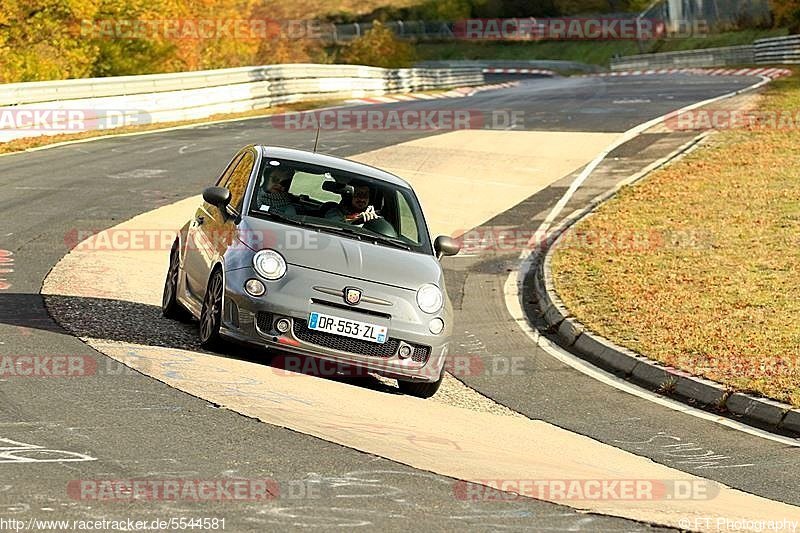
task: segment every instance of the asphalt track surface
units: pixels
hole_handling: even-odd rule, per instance
[[[226,517],[228,531],[299,527],[366,527],[399,530],[424,522],[428,529],[593,530],[645,531],[651,526],[623,519],[580,513],[565,507],[529,499],[506,502],[468,502],[454,498],[453,480],[238,415],[133,372],[126,372],[60,328],[48,315],[39,292],[46,273],[67,251],[70,231],[104,229],[136,215],[196,194],[217,176],[236,149],[253,142],[311,149],[314,132],[275,130],[267,120],[248,120],[138,136],[112,138],[0,158],[0,186],[4,192],[0,217],[0,250],[13,251],[13,272],[6,275],[11,287],[0,292],[0,355],[78,354],[96,359],[100,373],[78,379],[12,378],[0,381],[0,439],[83,454],[96,460],[76,462],[43,462],[65,457],[54,452],[28,452],[36,461],[0,460],[0,516],[25,518],[113,518]],[[517,253],[447,259],[448,288],[457,310],[458,343],[491,365],[492,357],[524,355],[530,363],[517,375],[462,377],[463,382],[511,409],[683,471],[781,502],[800,505],[800,450],[746,434],[661,407],[595,381],[558,362],[531,344],[506,314],[502,287]],[[671,110],[753,84],[752,78],[672,75],[608,79],[590,78],[529,80],[512,89],[489,91],[468,98],[394,104],[385,107],[524,111],[524,120],[515,128],[535,130],[620,132]],[[66,492],[69,481],[80,479],[174,478],[215,479],[229,476],[275,479],[284,496],[296,489],[297,497],[266,502],[174,503],[104,503],[77,501]],[[323,132],[319,151],[345,157],[436,133],[401,131],[380,132]],[[535,229],[569,184],[567,177],[488,222]],[[590,181],[569,207],[579,205],[604,184]],[[149,176],[129,176],[127,170],[145,167],[167,171]],[[622,158],[643,153],[651,140],[618,155]],[[146,339],[148,324],[134,322],[129,328]],[[520,453],[535,453],[535,443],[520,443]],[[302,487],[315,487],[315,498],[302,497]]]

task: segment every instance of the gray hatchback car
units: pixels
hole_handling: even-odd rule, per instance
[[[239,151],[213,187],[206,188],[194,217],[183,226],[172,248],[161,308],[165,317],[180,318],[189,314],[200,320],[200,341],[206,347],[228,339],[334,362],[345,367],[362,369],[397,379],[401,392],[427,398],[437,392],[443,376],[453,324],[453,310],[445,289],[440,257],[459,253],[459,243],[445,235],[432,241],[418,200],[410,185],[393,174],[349,160],[287,148],[250,145]]]

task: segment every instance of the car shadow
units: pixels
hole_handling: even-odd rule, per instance
[[[197,321],[189,320],[184,322],[163,318],[160,306],[126,301],[100,298],[20,293],[0,293],[0,323],[30,330],[39,330],[85,338],[92,338],[167,348],[193,351],[260,364],[291,372],[319,377],[391,394],[399,394],[397,389],[385,383],[370,373],[308,357],[231,342],[212,352],[200,346]]]

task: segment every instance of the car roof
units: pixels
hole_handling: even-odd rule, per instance
[[[406,181],[395,175],[372,166],[339,157],[301,150],[277,146],[260,145],[261,149],[266,157],[291,160],[338,169],[348,172],[359,174],[405,188],[412,189]]]

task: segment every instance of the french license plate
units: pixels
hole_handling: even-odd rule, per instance
[[[308,324],[309,329],[320,331],[342,336],[364,340],[377,343],[385,343],[387,339],[387,327],[336,317],[315,312],[311,312],[309,317]]]

